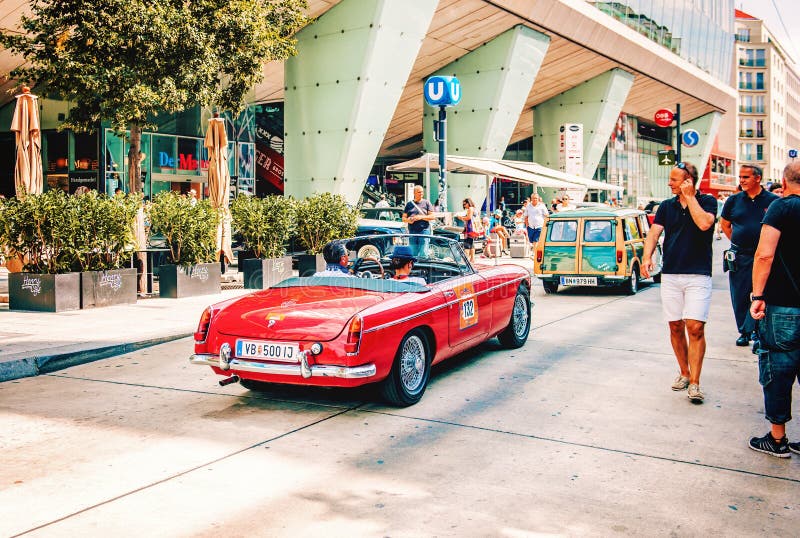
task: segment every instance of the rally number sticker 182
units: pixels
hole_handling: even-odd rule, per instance
[[[454,290],[459,300],[459,323],[460,329],[466,329],[478,323],[478,307],[472,283],[465,283]]]

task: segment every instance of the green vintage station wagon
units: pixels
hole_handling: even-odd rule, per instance
[[[633,209],[592,207],[555,213],[545,222],[535,255],[534,273],[542,282],[546,293],[556,293],[560,285],[567,286],[621,286],[627,294],[635,294],[638,290],[641,277],[641,263],[646,235],[649,231],[649,224],[644,211]],[[656,267],[653,276],[654,281],[659,282],[661,269],[661,246],[657,245],[652,260]]]

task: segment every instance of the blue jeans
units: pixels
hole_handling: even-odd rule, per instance
[[[409,241],[415,255],[420,258],[428,258],[428,248],[430,240],[426,238],[417,237],[413,237]],[[422,231],[417,233],[421,235],[426,235],[430,236],[433,235],[432,229],[429,226]]]
[[[800,381],[800,308],[766,305],[766,316],[758,321],[758,331],[761,341],[759,353],[759,381],[762,386],[764,395],[766,417],[772,424],[784,424],[791,419],[791,402],[792,390],[795,380]]]

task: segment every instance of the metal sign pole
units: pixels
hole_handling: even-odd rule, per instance
[[[680,105],[679,102],[676,106],[676,115],[675,113],[677,142],[676,151],[676,162],[682,162],[681,153],[682,144],[681,135],[681,118]]]
[[[447,160],[446,151],[446,134],[447,130],[446,117],[446,106],[440,104],[439,109],[438,134],[439,150],[439,199],[443,211],[447,212],[447,194],[446,171],[446,164]]]

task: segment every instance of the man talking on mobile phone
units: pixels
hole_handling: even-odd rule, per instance
[[[671,170],[668,184],[675,197],[664,201],[658,209],[646,240],[641,269],[644,277],[648,278],[654,267],[651,258],[661,233],[665,233],[663,248],[663,265],[661,287],[662,309],[670,330],[670,341],[679,365],[680,373],[671,386],[672,390],[679,391],[688,389],[688,399],[694,403],[703,403],[704,395],[700,388],[700,375],[706,347],[704,328],[709,313],[712,291],[711,269],[712,265],[712,246],[717,207],[715,197],[697,192],[698,173],[695,166],[687,162],[680,162]]]

